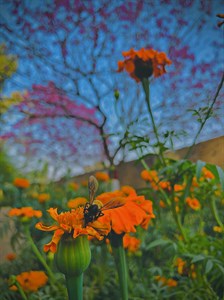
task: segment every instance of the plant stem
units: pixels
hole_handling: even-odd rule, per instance
[[[149,84],[149,80],[147,78],[143,78],[142,80],[142,84],[145,94],[145,96],[147,107],[150,117],[152,123],[153,129],[157,142],[159,149],[159,158],[162,164],[165,166],[165,162],[163,154],[163,151],[161,149],[161,143],[160,141],[158,131],[155,122],[151,107],[150,102],[150,95]]]
[[[123,247],[123,235],[119,235],[114,233],[111,233],[111,240],[110,238],[112,248],[112,252],[114,257],[117,270],[118,271],[119,283],[121,291],[121,299],[124,300],[128,300],[128,272],[125,251]]]
[[[189,148],[184,158],[185,159],[187,159],[190,155],[192,152],[192,151],[201,132],[211,113],[214,105],[216,101],[220,91],[224,82],[224,72],[221,79],[221,80],[219,84],[215,95],[210,107],[209,108],[204,119],[199,128],[198,132],[197,132],[192,144]]]
[[[24,292],[22,288],[18,282],[15,283],[15,284],[18,289],[18,290],[21,295],[23,300],[28,300],[28,298]]]
[[[56,282],[56,280],[52,271],[46,262],[39,250],[35,244],[32,238],[30,233],[29,226],[27,225],[25,225],[25,233],[28,241],[34,253],[42,265],[43,265],[47,272],[50,280],[52,284],[55,284]]]
[[[221,220],[220,219],[217,209],[214,197],[212,200],[211,198],[211,209],[214,217],[217,223],[222,229],[224,232],[224,226]]]
[[[66,285],[68,293],[68,299],[71,300],[83,300],[83,273],[79,274],[81,275],[73,276],[68,276],[70,275],[65,276],[66,280]]]

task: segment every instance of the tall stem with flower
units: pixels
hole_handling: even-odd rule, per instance
[[[166,72],[165,67],[166,65],[170,65],[172,62],[169,60],[164,52],[160,52],[160,53],[153,49],[145,49],[143,48],[137,51],[136,52],[133,48],[128,51],[122,53],[124,57],[124,61],[118,61],[118,72],[126,70],[133,79],[137,82],[141,82],[144,90],[146,103],[148,111],[157,143],[156,142],[156,147],[159,149],[158,156],[162,165],[165,166],[165,160],[163,155],[163,151],[162,144],[160,140],[158,130],[154,118],[151,106],[150,97],[149,82],[148,78],[154,75],[154,77],[158,77],[162,75]]]
[[[159,158],[162,165],[165,166],[165,161],[162,148],[161,149],[161,144],[157,128],[157,126],[156,126],[153,114],[151,107],[150,96],[150,91],[149,82],[148,78],[142,78],[142,84],[145,95],[145,99],[146,101],[147,107],[152,124],[154,133],[157,141],[157,146],[159,150],[158,155]]]

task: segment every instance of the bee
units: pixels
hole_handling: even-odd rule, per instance
[[[89,202],[86,203],[84,207],[84,218],[85,226],[87,226],[87,224],[92,222],[96,220],[100,217],[104,215],[102,210],[106,210],[119,207],[124,205],[124,200],[120,199],[112,199],[109,201],[104,205],[98,200],[94,200],[95,194],[98,188],[98,184],[97,180],[94,176],[90,176],[89,179],[88,185],[89,193]]]

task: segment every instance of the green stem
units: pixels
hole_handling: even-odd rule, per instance
[[[147,170],[151,170],[150,169],[144,159],[141,159],[140,161],[145,169]]]
[[[217,223],[222,229],[224,232],[224,226],[221,220],[220,219],[217,209],[214,197],[211,201],[211,207],[213,215]]]
[[[18,290],[21,295],[23,300],[28,300],[28,298],[24,292],[22,288],[18,282],[15,283],[15,284],[18,289]]]
[[[145,97],[148,110],[151,120],[153,128],[154,133],[156,138],[159,149],[159,158],[162,164],[165,166],[165,160],[163,156],[163,151],[161,149],[161,143],[160,141],[158,131],[155,122],[151,107],[150,102],[150,95],[149,84],[149,80],[147,78],[143,78],[142,81],[142,85],[145,93]]]
[[[29,226],[27,225],[25,225],[25,233],[28,241],[34,253],[42,265],[43,265],[47,272],[50,280],[52,284],[56,283],[56,280],[52,271],[49,267],[45,260],[41,254],[39,250],[35,244],[32,238],[30,233]]]
[[[185,159],[186,159],[190,156],[198,138],[205,124],[209,118],[212,111],[214,105],[216,101],[220,91],[224,82],[224,75],[223,73],[221,80],[219,84],[215,95],[211,104],[211,105],[207,111],[206,115],[204,119],[199,128],[198,132],[196,134],[192,144],[189,148],[184,158]]]
[[[68,293],[68,299],[71,300],[83,300],[83,273],[79,274],[81,275],[73,276],[68,276],[70,275],[65,276],[66,280],[66,285]]]
[[[114,257],[117,270],[118,271],[119,283],[121,291],[121,299],[124,300],[128,300],[128,271],[125,251],[123,247],[123,235],[119,235],[114,233],[111,233],[111,240],[110,238],[112,248],[112,252]]]

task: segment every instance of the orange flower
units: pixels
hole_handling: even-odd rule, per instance
[[[177,281],[171,278],[169,279],[167,279],[166,285],[169,287],[176,287],[178,283],[177,282]]]
[[[159,185],[160,188],[164,189],[171,190],[171,186],[169,181],[160,181],[158,185]]]
[[[111,192],[107,192],[97,196],[96,200],[102,203],[102,208],[104,215],[98,219],[102,222],[104,222],[104,219],[108,217],[111,223],[111,227],[115,233],[119,234],[132,232],[136,232],[135,227],[139,225],[145,229],[147,228],[150,220],[156,216],[153,214],[152,203],[150,200],[146,200],[144,196],[138,196],[133,188],[129,188],[125,187],[123,189]],[[123,205],[112,209],[103,210],[103,206],[111,201],[118,202],[123,202]],[[132,192],[128,195],[126,194],[127,190]]]
[[[159,282],[161,282],[164,286],[167,280],[164,276],[157,275],[159,276],[155,276],[155,279]]]
[[[110,180],[110,178],[108,174],[104,172],[97,172],[96,171],[95,176],[97,180],[106,182]]]
[[[136,194],[136,192],[134,188],[130,186],[123,186],[122,185],[121,190],[126,196],[133,195],[135,196]]]
[[[77,191],[79,188],[79,184],[75,182],[73,182],[69,183],[69,184],[74,191]]]
[[[163,283],[161,284],[169,287],[176,287],[178,283],[177,282],[176,280],[172,279],[173,278],[167,279],[166,277],[158,275],[159,276],[155,276],[155,279],[160,282]]]
[[[187,197],[186,200],[185,200],[189,207],[190,207],[194,210],[199,210],[201,207],[201,205],[199,201],[197,200],[199,199]]]
[[[88,185],[88,180],[83,180],[81,183],[81,184],[83,187],[87,187]]]
[[[196,177],[194,176],[192,180],[192,182],[190,190],[192,193],[194,190],[194,188],[199,187],[199,184]]]
[[[118,72],[124,71],[124,70],[128,72],[130,76],[138,82],[140,82],[143,78],[147,78],[151,76],[158,77],[166,73],[165,66],[172,64],[171,60],[169,60],[164,52],[159,52],[153,49],[147,49],[143,48],[139,50],[131,49],[125,52],[121,52],[124,58],[124,61],[118,61]]]
[[[66,233],[71,235],[74,239],[81,235],[87,235],[95,237],[99,240],[103,240],[104,236],[108,234],[110,230],[109,220],[105,220],[103,224],[97,220],[88,224],[85,228],[84,223],[84,207],[79,207],[68,212],[63,212],[58,215],[57,208],[51,208],[47,210],[52,218],[56,221],[56,224],[50,226],[46,226],[40,222],[36,224],[36,228],[43,231],[55,231],[52,239],[49,243],[44,246],[44,251],[46,252],[50,250],[51,252],[55,253],[57,249],[57,246],[62,236]]]
[[[9,253],[6,255],[6,259],[10,261],[11,261],[15,260],[16,256],[16,254],[14,253]]]
[[[158,174],[157,171],[153,170],[143,170],[141,173],[141,175],[142,179],[146,181],[153,182],[157,183],[159,180]]]
[[[194,279],[197,277],[196,269],[194,264],[193,263],[190,267],[190,276],[193,280]]]
[[[24,188],[24,189],[29,187],[30,185],[30,184],[29,180],[28,180],[24,178],[15,178],[13,182],[14,186],[18,187],[19,188]]]
[[[49,200],[50,200],[50,195],[47,193],[42,193],[38,195],[38,200],[40,203],[44,203]]]
[[[87,200],[86,198],[82,197],[76,197],[78,198],[70,199],[67,204],[67,205],[69,208],[73,208],[74,209],[80,206],[84,206],[86,204]]]
[[[184,190],[185,186],[186,185],[176,184],[174,186],[174,192],[180,192]]]
[[[203,167],[202,170],[202,174],[204,178],[209,179],[214,179],[215,178],[214,174],[205,167]]]
[[[36,292],[39,288],[47,284],[48,278],[44,271],[31,271],[29,272],[24,272],[16,276],[16,279],[20,285],[24,292]],[[16,291],[18,288],[14,285],[10,287],[10,289]]]
[[[125,234],[123,238],[123,247],[129,251],[134,253],[135,252],[138,250],[140,245],[141,241],[135,237],[128,235],[130,234]]]
[[[24,207],[20,208],[13,208],[9,210],[8,215],[11,217],[15,216],[17,217],[21,217],[34,218],[32,217],[41,218],[42,216],[42,211],[38,210],[35,210],[31,207]]]
[[[178,273],[181,275],[183,274],[183,271],[186,264],[186,261],[185,261],[181,258],[178,257],[175,262],[175,265],[177,268]]]
[[[214,226],[213,229],[213,231],[221,233],[222,232],[222,228],[219,226]]]
[[[161,208],[165,208],[166,206],[165,202],[162,200],[159,201],[159,205]]]

